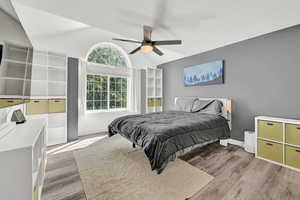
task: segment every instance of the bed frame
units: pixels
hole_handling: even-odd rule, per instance
[[[232,101],[230,99],[222,98],[204,98],[195,96],[192,96],[188,97],[175,97],[175,102],[174,100],[175,105],[177,108],[181,106],[179,105],[181,100],[186,101],[192,101],[197,98],[200,100],[218,100],[222,102],[223,103],[222,116],[226,119],[228,120],[228,124],[231,131],[232,127],[232,119],[231,115],[232,111]]]

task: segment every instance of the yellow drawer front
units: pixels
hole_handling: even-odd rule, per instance
[[[259,120],[258,123],[258,137],[259,137],[276,141],[281,142],[283,141],[283,124],[278,122],[265,121]]]
[[[7,106],[12,106],[24,103],[24,100],[22,99],[0,99],[0,108],[9,107]]]
[[[286,143],[295,145],[300,146],[300,125],[286,124]]]
[[[157,107],[161,106],[161,98],[156,98],[155,101],[156,99],[155,104],[156,108]]]
[[[285,164],[292,167],[297,168],[299,168],[300,170],[300,148],[290,147],[292,146],[286,146],[286,147],[285,151],[286,149],[285,155],[286,153],[285,161],[286,159],[285,163],[286,162]]]
[[[39,198],[38,194],[39,196],[38,192],[39,194],[39,192],[37,187],[34,187],[32,194],[32,200],[38,200]]]
[[[29,103],[26,104],[26,108],[27,108],[26,110],[28,115],[40,114],[44,114],[48,113],[48,100],[30,100]]]
[[[148,107],[158,107],[162,105],[162,98],[149,98],[148,101]]]
[[[65,111],[65,100],[63,99],[52,99],[50,100],[49,101],[49,113],[64,113]]]
[[[258,140],[258,156],[266,159],[274,161],[279,163],[283,163],[283,146],[280,144],[275,143],[262,140]]]
[[[148,101],[148,107],[155,107],[156,101],[155,103],[155,98],[149,98]]]

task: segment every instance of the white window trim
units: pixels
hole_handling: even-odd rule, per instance
[[[126,76],[118,75],[112,75],[97,73],[87,73],[86,76],[91,75],[93,75],[106,76],[108,81],[107,82],[107,103],[108,109],[101,109],[97,110],[93,109],[94,110],[88,110],[87,107],[87,103],[86,103],[85,108],[87,113],[105,113],[122,112],[128,112],[129,110],[129,90],[130,92],[129,85],[130,77]],[[110,108],[110,79],[111,77],[118,78],[126,78],[127,80],[127,93],[126,108]],[[88,84],[88,80],[86,78],[86,85]],[[87,99],[87,95],[86,96],[86,102],[88,102],[89,100]],[[109,65],[104,65],[107,66]],[[113,67],[115,67],[114,65]],[[87,93],[87,89],[86,92]]]

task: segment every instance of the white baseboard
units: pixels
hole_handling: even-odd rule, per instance
[[[228,144],[236,145],[237,146],[244,147],[244,142],[242,141],[237,140],[233,139],[226,139],[224,140],[220,140],[220,144],[224,146],[228,146]]]

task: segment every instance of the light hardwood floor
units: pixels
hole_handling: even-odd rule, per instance
[[[254,156],[246,152],[242,148],[231,145],[226,148],[216,143],[200,148],[199,148],[180,158],[196,167],[206,172],[215,177],[210,183],[192,197],[191,200],[300,200],[300,173],[254,158]],[[76,149],[85,148],[90,144],[102,139],[110,139],[101,134],[91,136],[82,138],[80,140],[60,146],[52,147],[48,152],[48,161],[46,171],[45,185],[43,191],[43,200],[86,200],[85,195],[73,154]]]

